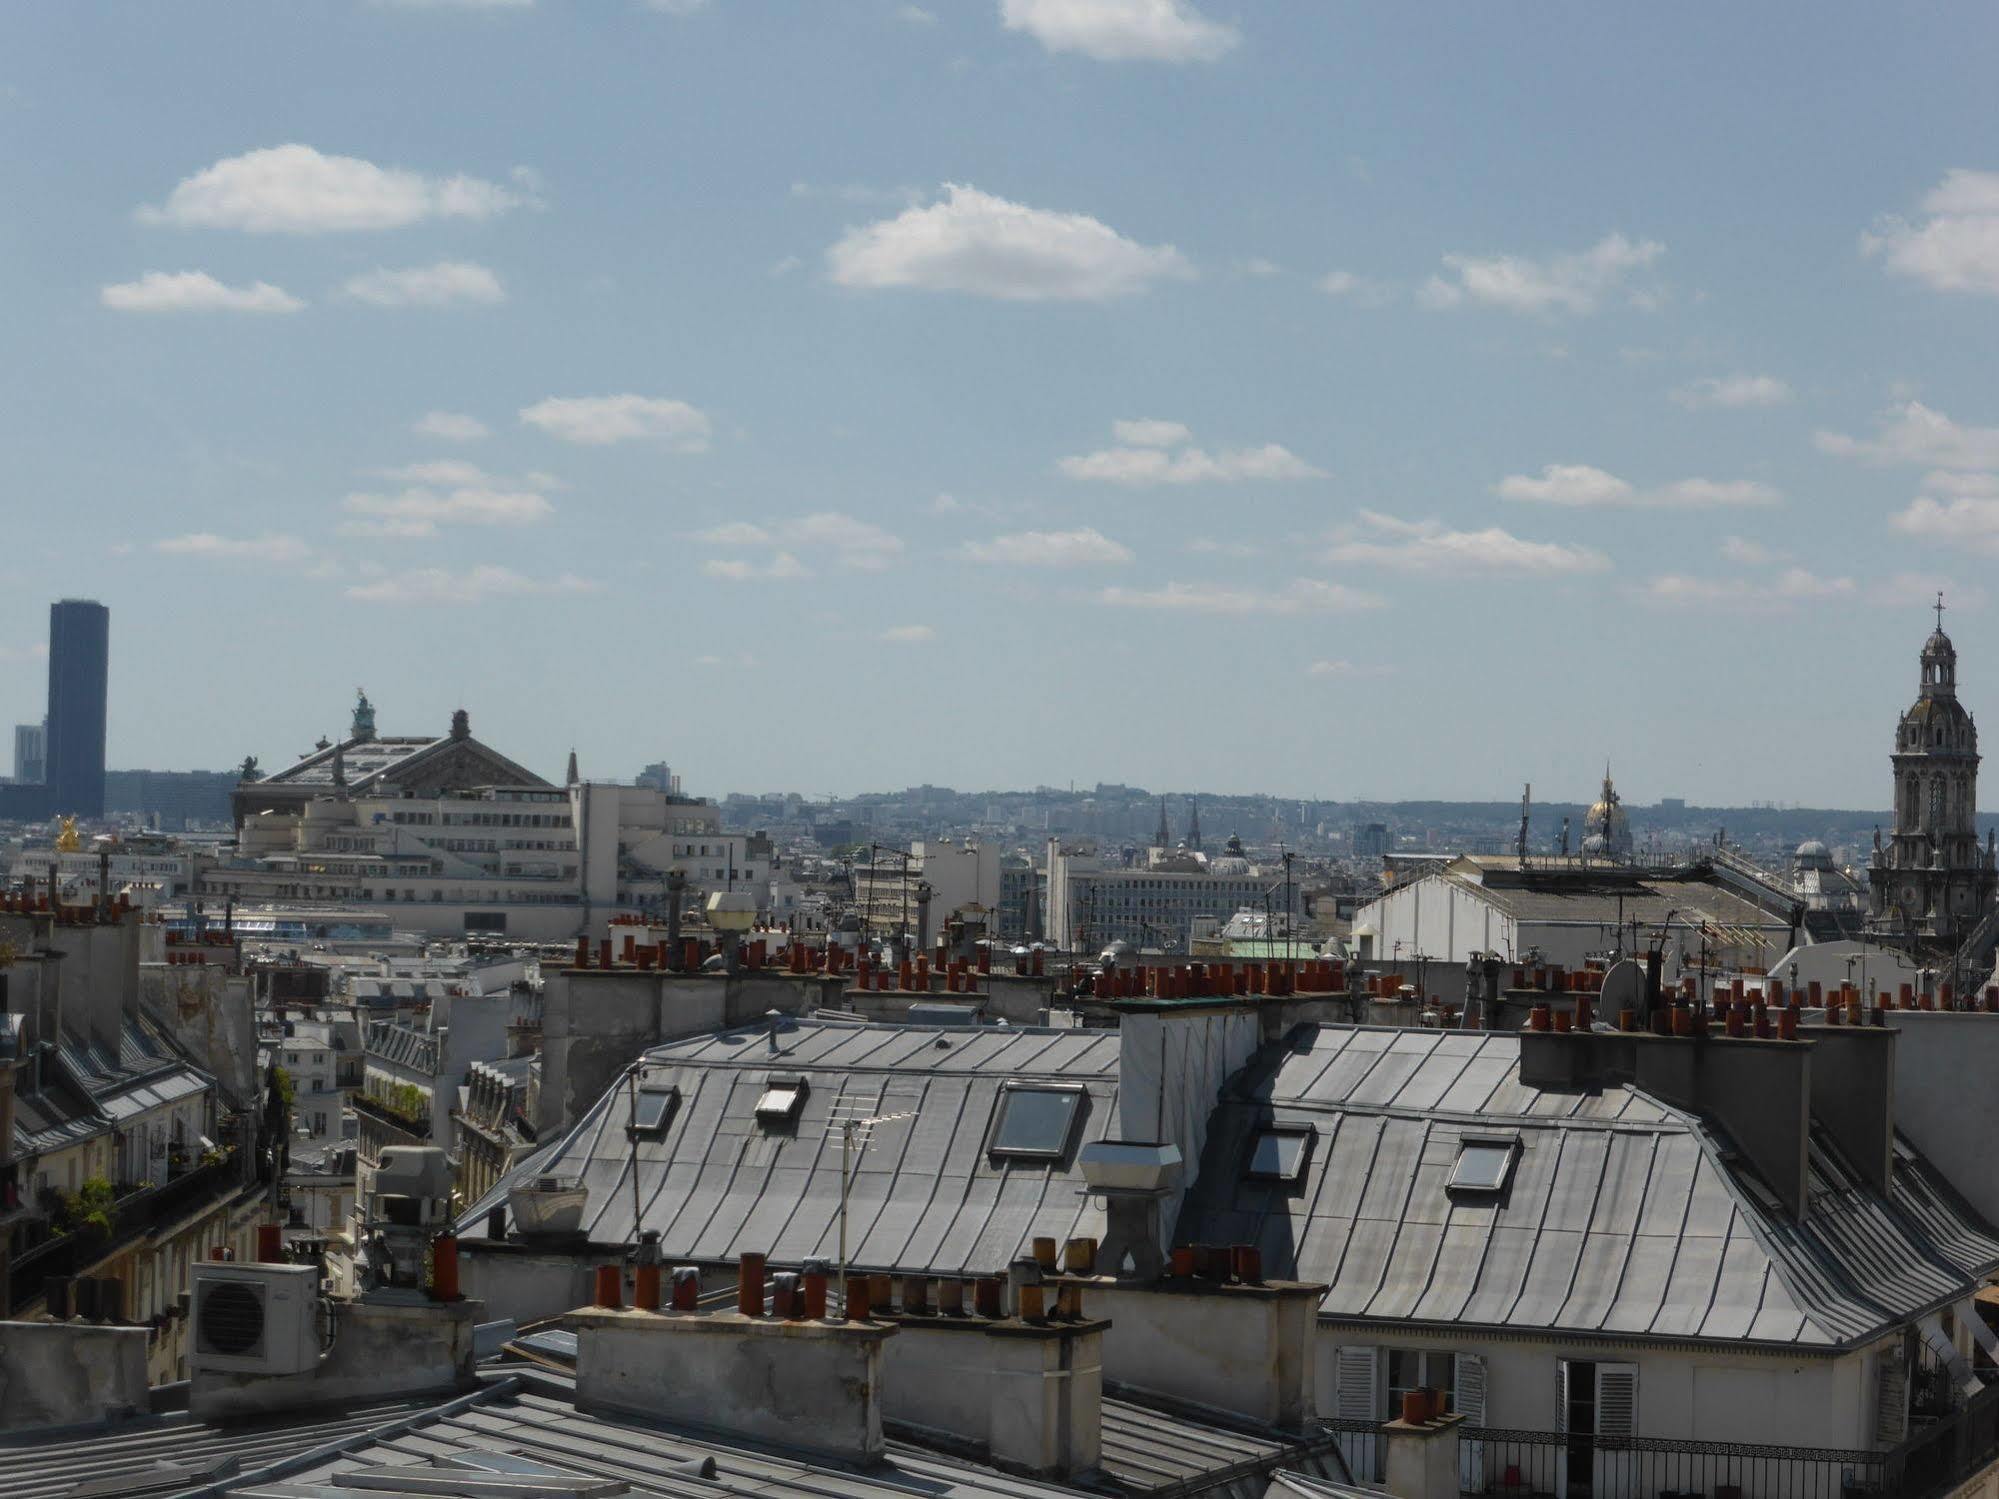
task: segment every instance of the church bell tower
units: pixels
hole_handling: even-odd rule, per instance
[[[1943,602],[1939,596],[1937,627],[1923,646],[1918,700],[1899,720],[1892,757],[1895,796],[1892,834],[1884,846],[1878,828],[1869,868],[1870,904],[1867,932],[1873,940],[1914,950],[1950,951],[1964,940],[1990,907],[1999,878],[1990,844],[1981,847],[1975,825],[1978,755],[1975,723],[1956,695],[1956,651],[1942,627]]]

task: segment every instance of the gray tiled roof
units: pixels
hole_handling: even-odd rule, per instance
[[[1922,1161],[1900,1153],[1889,1197],[1870,1191],[1816,1131],[1810,1144],[1809,1211],[1802,1225],[1770,1207],[1709,1126],[1626,1085],[1555,1091],[1521,1083],[1517,1035],[1304,1025],[1265,1051],[1229,1085],[1175,1235],[1180,1242],[1258,1242],[1269,1273],[1328,1283],[1321,1314],[1339,1320],[1489,1327],[1630,1337],[1739,1341],[1823,1349],[1851,1346],[1968,1292],[1999,1263],[1999,1238]],[[1520,1139],[1510,1189],[1499,1199],[1453,1196],[1445,1188],[1464,1135],[1501,1128]],[[1303,1180],[1295,1187],[1248,1179],[1243,1170],[1255,1131],[1271,1120],[1316,1132]]]
[[[1110,1031],[835,1024],[805,1020],[780,1034],[781,1053],[771,1054],[761,1028],[704,1034],[649,1051],[644,1085],[678,1087],[681,1100],[662,1138],[636,1142],[643,1227],[660,1231],[662,1252],[671,1259],[722,1261],[754,1249],[783,1265],[837,1253],[841,1141],[827,1126],[836,1109],[868,1115],[915,1110],[916,1118],[882,1126],[853,1167],[848,1241],[853,1264],[872,1270],[970,1274],[1000,1271],[1039,1235],[1101,1234],[1102,1218],[1074,1165],[1078,1146],[1115,1128],[1119,1037]],[[531,1158],[461,1217],[468,1238],[484,1235],[487,1209],[505,1202],[510,1181],[524,1175],[580,1175],[590,1189],[583,1228],[598,1242],[633,1239],[628,1089],[614,1085],[560,1142]],[[993,1158],[985,1147],[1004,1083],[1034,1080],[1078,1084],[1088,1098],[1064,1159],[1053,1163]],[[766,1129],[754,1116],[757,1101],[772,1074],[803,1076],[810,1085],[795,1132]]]

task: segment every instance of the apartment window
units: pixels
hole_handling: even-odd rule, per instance
[[[1267,1129],[1259,1131],[1253,1138],[1246,1175],[1253,1179],[1291,1184],[1301,1181],[1310,1156],[1314,1133],[1308,1129]]]
[[[804,1078],[773,1075],[768,1078],[755,1106],[755,1115],[759,1123],[767,1127],[795,1125],[810,1089]]]
[[[1517,1137],[1499,1136],[1466,1136],[1461,1139],[1458,1157],[1447,1185],[1450,1191],[1479,1195],[1496,1195],[1503,1192],[1510,1178],[1519,1145]]]
[[[1054,1161],[1065,1157],[1084,1094],[1080,1087],[1009,1085],[1002,1090],[998,1114],[989,1148],[992,1154],[1005,1157]]]

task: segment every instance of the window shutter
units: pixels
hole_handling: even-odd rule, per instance
[[[1597,1436],[1604,1441],[1624,1440],[1637,1436],[1636,1405],[1637,1399],[1638,1365],[1622,1363],[1602,1363],[1597,1365]]]
[[[1878,1444],[1889,1447],[1897,1445],[1905,1438],[1907,1423],[1907,1380],[1902,1348],[1899,1342],[1876,1355],[1876,1387],[1877,1401],[1875,1439]]]
[[[1569,1426],[1571,1364],[1566,1360],[1557,1360],[1557,1407],[1553,1430],[1559,1433],[1567,1433]]]
[[[1464,1418],[1464,1427],[1459,1428],[1461,1437],[1465,1428],[1482,1428],[1486,1422],[1486,1363],[1482,1356],[1470,1354],[1454,1354],[1453,1404],[1455,1412]],[[1484,1492],[1484,1443],[1477,1441],[1459,1441],[1460,1491],[1475,1495]]]
[[[1380,1419],[1377,1390],[1378,1351],[1374,1346],[1342,1345],[1336,1351],[1336,1417],[1345,1420],[1373,1421]]]
[[[1454,1356],[1454,1411],[1464,1417],[1466,1426],[1481,1427],[1485,1425],[1486,1379],[1486,1365],[1482,1356],[1470,1354],[1458,1354]]]

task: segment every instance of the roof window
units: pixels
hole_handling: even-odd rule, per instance
[[[809,1092],[809,1085],[803,1077],[771,1075],[757,1101],[754,1112],[758,1122],[767,1128],[795,1125]]]
[[[1447,1185],[1450,1191],[1495,1196],[1506,1189],[1518,1153],[1519,1143],[1517,1137],[1497,1136],[1489,1137],[1467,1136],[1461,1139],[1458,1157]]]
[[[1292,1184],[1301,1181],[1310,1157],[1313,1134],[1309,1128],[1301,1129],[1266,1129],[1258,1131],[1253,1138],[1246,1174],[1251,1179]]]
[[[634,1117],[627,1130],[629,1136],[662,1137],[677,1111],[680,1095],[677,1087],[670,1085],[642,1085],[637,1095]]]
[[[1050,1161],[1062,1159],[1067,1153],[1084,1093],[1080,1087],[1009,1084],[1002,1090],[999,1111],[988,1150],[995,1156]]]

